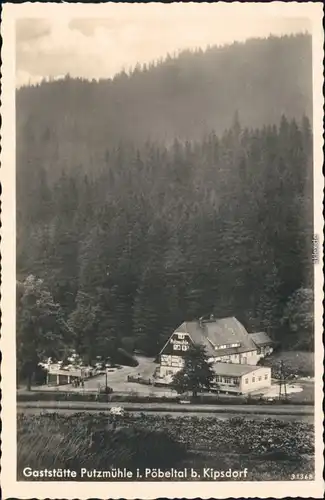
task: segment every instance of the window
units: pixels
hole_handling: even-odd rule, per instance
[[[176,366],[177,367],[182,366],[183,361],[181,357],[179,356],[172,356],[171,358],[171,362],[172,366]]]
[[[245,378],[245,384],[248,384],[249,380],[248,378]]]
[[[260,375],[258,378],[258,381],[261,381],[262,379],[262,377]]]
[[[161,364],[164,365],[170,365],[171,363],[171,357],[167,355],[162,355],[161,358]]]
[[[268,379],[268,375],[266,374],[265,373],[264,379],[267,380]]]
[[[231,346],[229,345],[223,344],[225,345],[216,345],[215,348],[216,350],[221,349],[225,349]]]
[[[255,381],[255,377],[252,377],[252,381],[254,384]]]

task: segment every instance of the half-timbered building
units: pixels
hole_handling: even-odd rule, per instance
[[[217,319],[211,316],[209,319],[202,319],[195,321],[183,322],[172,334],[160,352],[160,365],[159,374],[161,378],[171,377],[184,366],[184,357],[190,346],[196,344],[204,346],[208,358],[211,363],[231,363],[256,366],[259,359],[272,351],[272,342],[265,333],[249,334],[241,323],[234,317]]]

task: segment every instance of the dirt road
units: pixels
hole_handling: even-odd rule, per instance
[[[19,402],[17,406],[18,412],[24,412],[27,410],[32,410],[36,412],[49,410],[54,411],[65,411],[69,412],[92,411],[98,412],[105,411],[109,411],[111,407],[121,406],[128,412],[132,412],[183,414],[197,414],[202,415],[206,414],[217,415],[248,415],[254,417],[258,415],[274,417],[291,416],[294,418],[307,416],[314,418],[314,410],[313,406],[305,405],[272,405],[268,406],[258,405],[202,405],[194,404],[182,405],[175,403],[120,403],[79,402],[51,401],[30,401],[26,402]]]
[[[139,416],[143,413],[154,415],[166,416],[167,415],[172,418],[177,418],[187,416],[192,417],[209,418],[213,417],[222,420],[226,420],[234,416],[234,413],[198,412],[194,411],[183,413],[185,412],[152,411],[149,412],[145,410],[143,411],[130,411],[128,412],[135,416]],[[255,414],[254,413],[241,415],[246,419],[263,420],[268,417],[286,421],[290,421],[312,423],[314,422],[314,415],[303,415],[283,414],[279,415],[269,414]],[[61,409],[24,408],[18,407],[18,413],[30,414],[35,415],[35,414],[48,413],[70,414],[83,412],[91,414],[100,413],[98,412],[109,414],[109,409],[104,410],[74,409]]]

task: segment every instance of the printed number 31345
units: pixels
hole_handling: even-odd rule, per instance
[[[310,474],[306,474],[300,473],[302,474],[291,474],[291,480],[309,480],[309,481],[313,480],[313,474],[309,473]]]

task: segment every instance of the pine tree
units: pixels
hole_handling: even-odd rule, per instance
[[[210,389],[211,384],[215,377],[215,374],[209,362],[203,346],[195,345],[189,349],[184,357],[184,366],[173,378],[172,384],[175,390],[180,394],[191,391],[194,398],[201,391]]]
[[[44,361],[46,357],[58,358],[62,355],[69,344],[73,335],[72,331],[65,321],[59,304],[55,303],[51,294],[44,285],[42,280],[30,275],[22,282],[17,282],[17,354],[18,370],[27,380],[27,389],[30,390],[33,376],[37,368],[39,362]]]

